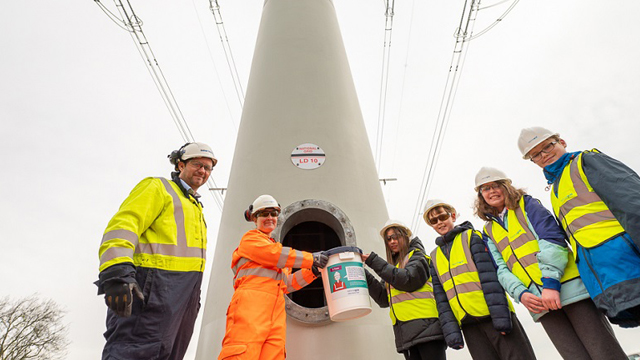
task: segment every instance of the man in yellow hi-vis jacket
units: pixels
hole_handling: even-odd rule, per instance
[[[104,294],[108,308],[105,337],[106,342],[101,359],[182,359],[189,343],[200,304],[200,290],[205,262],[206,244],[206,226],[197,190],[204,185],[217,161],[210,147],[202,143],[188,143],[169,155],[170,161],[175,167],[171,180],[163,178],[146,178],[135,187],[109,222],[103,236],[99,251],[100,262],[98,286],[98,294]]]

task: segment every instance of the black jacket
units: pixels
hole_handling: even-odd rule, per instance
[[[511,316],[505,292],[498,280],[495,267],[479,233],[473,232],[470,242],[470,248],[474,262],[477,268],[486,303],[490,312],[490,318],[496,331],[508,333],[512,330]],[[448,299],[432,262],[430,268],[433,275],[433,283],[440,321],[446,342],[449,347],[458,349],[464,345],[461,329],[449,304]],[[436,245],[441,248],[444,254],[449,258],[451,247],[456,235],[466,230],[473,229],[473,225],[469,222],[464,222],[445,235],[436,238]],[[473,317],[469,315],[462,320],[462,329],[467,324],[476,322],[489,321],[489,317]]]
[[[416,237],[412,239],[409,245],[409,252],[414,251],[404,268],[397,268],[373,252],[369,256],[365,263],[381,277],[382,281],[377,280],[372,274],[365,270],[369,289],[369,294],[380,307],[385,308],[390,306],[387,291],[387,283],[399,290],[409,292],[415,291],[422,287],[429,278],[429,265],[425,256],[426,252],[420,240]],[[433,340],[442,340],[443,336],[438,318],[424,318],[404,322],[397,319],[393,328],[395,336],[397,352],[403,352],[415,345]]]

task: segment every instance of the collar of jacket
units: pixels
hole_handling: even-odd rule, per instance
[[[177,184],[180,189],[186,198],[192,198],[194,199],[196,203],[200,204],[201,207],[204,208],[203,204],[198,200],[199,196],[197,196],[195,192],[191,189],[187,190],[183,185],[181,180],[179,177],[179,172],[175,171],[171,173],[171,175],[172,181]]]
[[[417,236],[410,240],[409,245],[409,252],[413,250],[418,250],[422,252],[423,253],[425,253],[425,250],[423,245],[420,239]]]
[[[468,230],[474,230],[473,225],[468,221],[466,221],[456,226],[453,229],[443,236],[439,236],[436,240],[436,245],[441,246],[445,245],[447,243],[451,243],[459,233]]]
[[[563,170],[568,163],[580,153],[579,151],[569,153],[569,152],[564,154],[555,162],[545,167],[544,167],[543,171],[544,175],[547,180],[549,185],[554,183],[557,178],[561,175]]]

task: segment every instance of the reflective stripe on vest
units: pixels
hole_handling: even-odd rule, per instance
[[[473,230],[468,230],[457,234],[453,241],[449,258],[447,258],[443,252],[441,247],[438,247],[432,252],[431,257],[434,262],[434,267],[445,291],[451,308],[459,324],[468,315],[476,317],[482,317],[490,315],[489,309],[485,300],[476,266],[473,260],[470,248],[470,239]]]
[[[205,259],[206,251],[200,247],[189,247],[187,244],[187,237],[185,227],[185,217],[182,202],[178,194],[166,178],[156,178],[161,181],[166,192],[171,196],[173,204],[173,216],[176,226],[176,244],[154,243],[143,243],[139,241],[138,235],[131,231],[122,229],[113,230],[103,234],[102,243],[115,239],[120,239],[127,240],[117,246],[110,247],[101,255],[100,259],[101,265],[106,263],[119,257],[125,257],[133,259],[135,254],[136,258],[141,257],[144,266],[144,260],[155,257],[157,255],[172,257],[175,259],[168,258],[163,260],[155,259],[152,263],[158,262],[169,265],[170,270],[187,270],[192,271],[198,268],[201,269]],[[186,269],[172,268],[176,263],[178,267],[186,266]]]
[[[554,212],[559,219],[565,231],[569,234],[572,246],[575,250],[576,242],[586,248],[596,247],[605,241],[624,232],[623,228],[602,200],[594,191],[584,173],[582,165],[582,152],[566,166],[551,192],[551,201]]]
[[[509,269],[526,287],[530,286],[532,281],[538,285],[542,285],[542,276],[537,259],[537,255],[540,251],[538,241],[536,237],[529,227],[528,218],[525,209],[524,197],[521,197],[518,208],[514,210],[509,209],[507,213],[507,231],[496,221],[487,222],[485,226],[485,231],[494,243],[505,261]],[[563,275],[560,281],[563,282],[579,277],[578,269],[575,263],[573,255],[571,255],[567,264]]]
[[[438,314],[432,284],[432,279],[430,275],[423,286],[412,292],[405,292],[397,289],[389,285],[388,291],[388,295],[390,306],[390,317],[394,326],[396,323],[396,318],[401,321],[407,321],[424,318],[437,318]],[[415,251],[415,250],[413,250],[401,261],[404,268]],[[430,258],[426,255],[424,255],[428,263]],[[400,262],[395,267],[400,268]]]

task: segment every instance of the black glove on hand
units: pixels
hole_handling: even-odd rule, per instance
[[[137,283],[136,282],[130,283],[126,283],[118,281],[110,281],[104,284],[105,299],[106,305],[120,317],[130,317],[132,310],[132,295],[135,294],[140,300],[144,300],[144,297]]]
[[[311,269],[314,275],[314,276],[319,277],[321,276],[321,272],[320,271],[316,266],[312,266],[312,268]]]
[[[323,250],[319,252],[314,252],[313,255],[313,265],[319,268],[324,268],[326,265],[328,261],[328,257]]]

